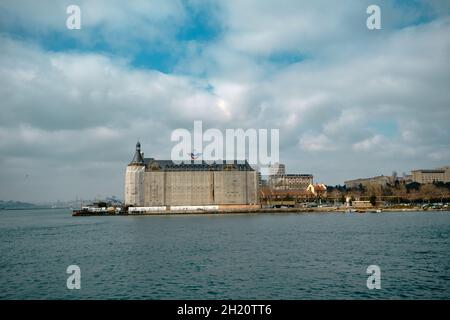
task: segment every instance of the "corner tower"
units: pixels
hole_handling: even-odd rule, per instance
[[[144,185],[145,165],[143,157],[141,151],[141,146],[139,140],[136,145],[136,148],[134,156],[132,160],[129,164],[126,169],[125,182],[125,205],[142,206],[144,205]]]

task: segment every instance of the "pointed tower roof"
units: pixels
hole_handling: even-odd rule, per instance
[[[144,165],[144,160],[142,156],[141,150],[141,146],[139,140],[136,145],[136,150],[133,158],[130,164],[128,165]]]

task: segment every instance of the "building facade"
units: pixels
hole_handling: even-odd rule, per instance
[[[284,190],[288,191],[290,190],[295,191],[302,190],[306,190],[310,184],[313,184],[313,175],[309,174],[285,174],[281,175],[276,175],[270,176],[268,181],[268,185],[271,190]]]
[[[270,164],[269,171],[269,175],[285,175],[286,171],[285,168],[285,164],[279,163],[275,163],[271,165]]]
[[[446,165],[446,167],[435,169],[430,169],[426,170],[422,169],[418,170],[413,170],[411,171],[412,175],[412,180],[415,182],[423,184],[437,182],[443,182],[445,183],[450,182],[450,167]]]
[[[315,196],[322,197],[326,197],[327,195],[327,186],[324,184],[310,184],[307,188],[306,190]]]
[[[348,188],[358,188],[362,186],[366,188],[370,185],[372,184],[377,185],[384,187],[389,184],[391,183],[392,178],[388,176],[380,175],[382,176],[378,176],[369,178],[365,178],[350,180],[344,182],[347,189]]]
[[[170,160],[157,160],[153,158],[143,158],[140,148],[140,144],[138,141],[133,159],[127,167],[125,177],[125,205],[146,207],[159,206],[197,206],[220,205],[250,205],[258,203],[258,183],[257,174],[248,163],[217,163],[209,164],[203,161],[185,161],[179,164],[175,163]]]

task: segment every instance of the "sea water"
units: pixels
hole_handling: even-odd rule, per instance
[[[0,299],[450,299],[450,212],[381,213],[302,213],[278,214],[135,216],[72,217],[70,210],[12,210],[0,211]],[[367,267],[374,264],[380,268],[381,289],[369,290],[367,286]],[[66,269],[71,265],[80,267],[80,289],[68,289]]]

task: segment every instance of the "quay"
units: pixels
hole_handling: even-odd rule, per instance
[[[214,214],[256,214],[279,213],[329,213],[333,212],[348,213],[361,213],[359,214],[369,213],[403,212],[434,211],[450,211],[450,208],[432,209],[428,209],[421,207],[411,207],[405,208],[397,207],[377,208],[361,210],[361,209],[338,207],[319,207],[311,208],[297,207],[295,208],[239,208],[215,210],[203,210],[199,209],[191,210],[161,210],[145,211],[141,212],[137,211],[127,211],[123,210],[119,211],[111,211],[93,212],[82,210],[74,210],[72,214],[74,216],[146,216],[169,215],[191,215]]]

